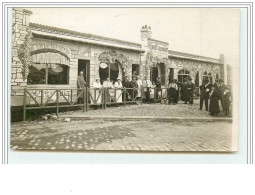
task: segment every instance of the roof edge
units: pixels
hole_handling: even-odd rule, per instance
[[[142,45],[138,43],[127,41],[116,39],[108,37],[101,36],[87,33],[80,32],[67,29],[60,28],[56,27],[50,26],[34,23],[30,23],[29,26],[32,28],[36,28],[45,29],[45,30],[61,32],[66,34],[70,34],[78,36],[82,36],[88,38],[93,38],[106,41],[110,41],[114,42],[119,43],[130,45],[142,47]]]

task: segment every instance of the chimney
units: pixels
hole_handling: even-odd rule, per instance
[[[141,31],[141,40],[144,41],[149,38],[151,37],[152,32],[151,31],[151,27],[146,25],[144,26],[142,26]]]

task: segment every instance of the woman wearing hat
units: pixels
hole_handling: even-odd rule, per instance
[[[122,83],[120,78],[117,78],[117,80],[114,84],[114,86],[116,89],[116,96],[115,99],[116,97],[116,102],[122,102],[122,87],[123,89]]]
[[[100,82],[100,78],[96,78],[96,80],[93,84],[93,87],[96,93],[93,92],[93,94],[95,94],[94,100],[94,103],[97,104],[101,104],[102,100],[101,101],[102,97],[101,95],[102,91],[102,86]]]

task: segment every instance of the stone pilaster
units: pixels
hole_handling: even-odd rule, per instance
[[[22,65],[18,57],[18,52],[20,45],[24,43],[25,37],[29,29],[29,18],[32,13],[31,11],[26,10],[22,8],[13,8],[12,13],[12,56],[11,77],[11,97],[12,95],[11,104],[12,106],[17,105],[22,105],[23,103],[24,87],[28,86],[27,85],[27,79],[23,79],[22,70]]]

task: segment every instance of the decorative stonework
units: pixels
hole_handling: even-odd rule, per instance
[[[146,63],[150,66],[155,66],[160,63],[165,63],[163,64],[167,65],[168,61],[166,57],[165,58],[164,54],[161,54],[150,51],[148,51],[146,57]]]
[[[111,51],[104,52],[99,55],[98,60],[99,60],[101,64],[101,62],[109,63],[113,63],[117,61],[121,64],[126,75],[129,75],[132,71],[132,65],[134,61],[123,54],[118,53],[115,51],[111,50]]]
[[[43,51],[55,51],[63,54],[70,59],[71,57],[71,52],[70,50],[66,48],[61,45],[55,44],[55,43],[39,42],[40,43],[33,44],[32,51],[31,50],[32,55],[36,53],[39,53]]]

